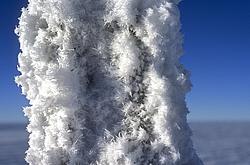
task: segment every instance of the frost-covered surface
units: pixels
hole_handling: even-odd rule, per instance
[[[250,159],[250,132],[249,130],[250,126],[250,122],[245,122],[199,122],[191,123],[191,127],[193,131],[194,136],[193,137],[195,147],[200,157],[206,165],[249,165]]]
[[[25,154],[25,150],[26,150],[28,146],[27,142],[28,136],[26,131],[25,130],[25,124],[13,124],[7,123],[9,124],[4,124],[0,123],[0,164],[3,165],[22,165],[26,164],[24,158]]]
[[[26,107],[24,111],[30,122],[27,129],[30,133],[29,147],[26,158],[27,162],[34,165],[45,164],[61,165],[66,164],[136,165],[149,164],[169,165],[176,164],[184,165],[189,164],[197,165],[202,164],[194,150],[190,138],[191,132],[186,121],[187,110],[185,102],[185,95],[190,88],[188,73],[179,62],[179,58],[182,53],[182,38],[180,32],[179,12],[177,6],[178,0],[83,0],[29,0],[29,6],[23,10],[19,26],[16,31],[20,38],[21,50],[19,57],[19,70],[22,74],[16,78],[16,82],[22,86],[22,91],[30,101],[30,107]]]
[[[250,127],[250,122],[196,122],[190,124],[191,129],[193,130],[193,134],[192,138],[194,143],[194,146],[200,158],[201,158],[205,165],[249,165],[250,159],[250,147],[249,149],[250,141],[250,131],[248,131]],[[0,124],[0,165],[26,165],[24,158],[24,153],[27,148],[27,134],[23,125],[15,125],[15,127],[8,125],[4,125]]]

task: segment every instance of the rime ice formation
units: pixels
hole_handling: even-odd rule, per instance
[[[75,165],[150,165],[201,165],[202,163],[197,156],[190,140],[191,132],[186,120],[187,110],[185,102],[185,95],[190,88],[188,73],[179,62],[179,58],[182,53],[182,36],[180,32],[179,12],[177,6],[179,0],[30,0],[27,8],[23,9],[19,26],[16,31],[19,36],[21,51],[18,57],[19,63],[18,69],[21,73],[15,80],[22,87],[22,91],[30,102],[30,106],[24,109],[25,114],[29,119],[28,131],[30,132],[29,141],[29,148],[27,152],[26,161],[33,165],[60,165],[64,164]]]

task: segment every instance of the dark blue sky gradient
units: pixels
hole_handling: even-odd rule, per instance
[[[19,52],[19,45],[17,37],[14,33],[15,26],[17,25],[18,20],[17,20],[21,13],[21,8],[26,5],[27,1],[25,0],[1,0],[0,11],[0,54],[1,58],[0,63],[0,117],[0,123],[5,122],[18,122],[25,121],[25,118],[23,117],[22,108],[23,106],[27,105],[27,102],[23,96],[20,95],[21,91],[16,85],[14,81],[14,76],[19,74],[16,69],[17,63],[17,56]]]
[[[182,61],[186,67],[192,72],[192,77],[193,89],[188,95],[187,100],[190,111],[189,118],[191,120],[250,120],[250,25],[250,0],[235,1],[223,0],[186,0],[180,3],[182,26],[185,41],[184,45],[185,51]],[[1,52],[0,69],[0,115],[0,122],[22,122],[26,120],[23,116],[22,111],[22,107],[28,104],[24,97],[19,93],[21,92],[14,82],[14,76],[19,74],[16,70],[17,60],[17,56],[19,52],[19,46],[17,38],[13,31],[18,22],[17,19],[20,15],[21,7],[26,6],[27,0],[2,0],[0,7],[0,48]]]
[[[193,89],[188,96],[188,103],[191,113],[188,118],[195,120],[250,120],[250,32],[250,1],[248,0],[233,1],[227,0],[204,0],[200,1],[196,0],[187,0],[180,3],[182,25],[182,30],[184,34],[185,44],[184,42],[185,53],[183,57],[183,62],[188,69],[192,71],[192,77]]]

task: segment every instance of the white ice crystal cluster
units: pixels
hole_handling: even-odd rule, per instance
[[[29,148],[27,152],[26,161],[32,165],[185,165],[201,165],[202,163],[195,153],[190,138],[191,132],[186,120],[187,110],[185,102],[185,95],[190,88],[188,73],[178,61],[182,52],[182,36],[180,32],[179,12],[177,6],[179,0],[30,0],[27,8],[23,9],[19,25],[15,32],[19,35],[21,51],[18,57],[19,63],[18,69],[21,73],[15,80],[22,87],[22,91],[30,102],[30,106],[24,109],[25,114],[29,119],[28,131],[30,132],[29,141]]]

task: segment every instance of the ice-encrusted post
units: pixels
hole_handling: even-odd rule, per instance
[[[53,165],[72,164],[87,165],[91,164],[112,165],[201,165],[202,163],[194,151],[190,137],[191,132],[186,120],[187,110],[185,100],[185,95],[190,88],[188,73],[178,61],[182,52],[182,36],[180,32],[179,12],[177,6],[179,0],[41,0],[30,0],[27,8],[23,9],[19,25],[16,31],[20,41],[21,52],[18,57],[19,63],[18,69],[22,74],[15,78],[17,83],[22,86],[22,91],[30,102],[30,106],[24,109],[25,114],[29,119],[28,131],[30,132],[29,143],[26,160],[30,165]]]

